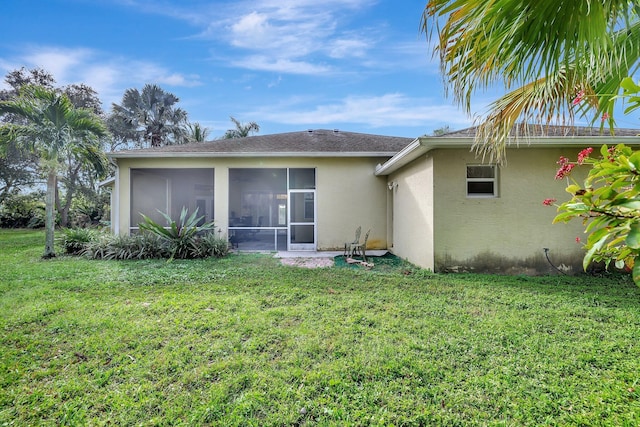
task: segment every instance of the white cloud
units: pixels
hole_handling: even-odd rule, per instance
[[[298,58],[323,51],[326,40],[333,35],[335,27],[334,18],[330,15],[325,13],[316,15],[312,17],[299,14],[292,17],[284,16],[281,10],[273,11],[253,11],[240,17],[238,21],[231,25],[229,33],[230,42],[232,46],[251,52],[258,52],[279,58],[289,59]]]
[[[261,14],[254,11],[247,15],[241,17],[239,21],[231,26],[233,36],[232,43],[237,46],[247,48],[255,48],[259,44],[263,44],[265,37],[272,38],[268,34],[270,31],[270,26],[268,22],[268,18],[265,14]]]
[[[433,104],[433,100],[411,98],[397,92],[380,96],[350,96],[337,103],[320,105],[310,109],[304,109],[299,102],[294,105],[289,104],[285,106],[272,105],[267,109],[246,113],[247,116],[257,117],[261,120],[287,124],[304,125],[323,125],[341,123],[354,123],[367,125],[372,127],[399,126],[423,126],[434,123],[447,123],[453,127],[468,126],[471,121],[464,113],[452,105]]]
[[[326,65],[316,65],[308,62],[300,61],[296,61],[288,59],[275,59],[264,56],[251,56],[232,61],[233,65],[243,68],[248,68],[252,70],[267,71],[273,72],[294,74],[315,75],[325,74],[331,72],[332,68]]]
[[[68,84],[74,82],[74,74],[77,73],[78,67],[92,59],[93,55],[92,50],[83,48],[69,49],[43,46],[39,47],[27,48],[21,58],[21,62],[31,68],[36,67],[42,68],[52,74],[59,84]]]
[[[282,81],[282,77],[280,74],[277,79],[270,82],[267,87],[269,88],[273,88],[279,86]]]
[[[356,57],[360,58],[365,56],[370,47],[369,43],[361,39],[353,38],[349,39],[345,38],[343,39],[336,39],[330,43],[327,50],[330,57],[338,59],[343,58]]]
[[[381,44],[389,42],[391,28],[380,22],[373,23],[357,14],[375,6],[378,0],[274,0],[225,0],[184,5],[148,0],[119,0],[120,4],[138,9],[143,12],[164,15],[186,22],[200,30],[194,37],[213,41],[211,49],[216,61],[251,70],[268,71],[295,74],[309,74],[332,73],[347,66],[349,59],[356,59],[356,67],[376,69],[415,68],[426,64],[429,59],[407,60],[409,53],[426,57],[430,51],[425,40],[413,45],[396,43],[393,50],[380,50]],[[255,61],[256,57],[267,57],[270,59]],[[333,66],[319,65],[325,63]]]
[[[125,57],[115,57],[101,51],[82,48],[64,48],[52,46],[27,46],[21,49],[22,54],[10,59],[5,59],[0,63],[0,67],[7,72],[23,67],[30,68],[40,68],[52,74],[59,86],[77,83],[84,83],[97,91],[105,106],[109,106],[113,102],[119,102],[125,90],[135,85],[141,87],[147,83],[154,83],[179,87],[193,87],[201,84],[199,76],[192,74],[186,75],[169,70],[162,66],[148,61],[137,60]]]
[[[220,52],[229,48],[234,49],[233,56],[238,59],[232,65],[252,70],[276,70],[283,73],[302,74],[317,74],[321,72],[332,72],[334,68],[310,65],[337,59],[365,57],[371,47],[375,28],[351,29],[352,20],[357,18],[352,12],[370,7],[376,0],[328,0],[321,2],[314,0],[261,0],[216,2],[214,6],[207,4],[186,8],[162,6],[152,9],[146,1],[137,0],[131,3],[147,13],[158,13],[182,20],[202,29],[195,37],[224,44],[212,48],[216,56],[226,62],[230,54]],[[254,56],[268,56],[270,61],[251,61]]]
[[[194,74],[188,75],[173,72],[160,65],[146,61],[128,61],[125,59],[119,59],[114,64],[129,80],[138,81],[142,83],[151,83],[164,84],[173,86],[192,87],[200,85],[200,81],[199,76]]]

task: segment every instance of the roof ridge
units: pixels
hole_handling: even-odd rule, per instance
[[[569,124],[562,125],[546,124],[517,123],[513,125],[509,133],[510,138],[520,135],[525,137],[530,136],[534,137],[539,136],[584,136],[611,135],[610,129],[606,128],[600,128],[600,126]],[[474,126],[458,130],[435,136],[436,138],[461,136],[466,137],[475,137],[479,126]],[[628,128],[613,128],[613,136],[631,136],[640,135],[640,129]]]
[[[307,153],[311,155],[335,153],[359,153],[363,155],[374,155],[378,156],[382,153],[395,153],[399,151],[416,138],[369,134],[335,130],[322,129],[250,136],[242,138],[224,139],[218,139],[197,143],[193,143],[120,151],[111,154],[115,157],[124,153],[128,156],[134,156],[138,153],[148,155],[155,153],[161,154],[178,153],[208,153],[212,155],[231,154],[264,153],[268,155],[280,154],[285,155]]]

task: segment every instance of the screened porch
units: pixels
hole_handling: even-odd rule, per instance
[[[229,170],[229,239],[234,248],[241,250],[279,251],[286,250],[314,250],[316,238],[315,233],[315,168],[236,168]]]
[[[214,220],[214,168],[155,168],[144,169],[131,169],[130,179],[131,185],[130,233],[138,232],[138,225],[143,219],[141,214],[148,216],[154,221],[164,225],[166,221],[160,212],[166,213],[174,220],[178,220],[182,208],[186,207],[191,214],[198,208],[198,216],[203,216],[202,223]]]

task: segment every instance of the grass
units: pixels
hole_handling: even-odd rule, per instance
[[[342,268],[312,270],[282,266],[266,255],[232,255],[226,258],[185,261],[92,261],[68,257],[42,261],[43,233],[30,231],[0,231],[0,425],[358,425],[445,425],[452,426],[591,425],[632,426],[640,425],[640,290],[625,276],[591,277],[513,277],[482,275],[434,275],[405,267],[382,271]]]
[[[367,261],[374,264],[373,270],[377,273],[382,272],[387,273],[392,272],[408,274],[412,273],[417,268],[400,258],[392,254],[388,253],[382,256],[368,256]],[[363,269],[363,266],[358,263],[348,264],[344,256],[341,255],[334,258],[334,266],[338,268],[346,268],[358,270]]]

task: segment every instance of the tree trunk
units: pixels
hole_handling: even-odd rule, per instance
[[[45,202],[45,250],[42,258],[51,258],[55,257],[54,239],[55,217],[55,200],[56,178],[55,168],[48,172]]]
[[[66,177],[61,177],[66,190],[64,200],[61,199],[58,185],[61,181],[56,181],[55,198],[55,205],[57,212],[59,215],[59,226],[64,228],[69,226],[69,214],[74,195],[76,191],[79,171],[82,165],[79,161],[76,165],[70,165],[67,170]]]
[[[1,205],[8,196],[13,189],[13,182],[10,178],[5,180],[5,184],[4,186],[0,192],[0,203]]]
[[[56,211],[59,216],[59,226],[63,228],[68,227],[69,225],[68,217],[72,199],[72,195],[75,189],[71,188],[67,188],[64,200],[64,205],[59,193],[58,182],[56,182],[55,195],[55,207]]]
[[[60,214],[62,208],[61,206],[61,202],[60,198],[58,185],[59,181],[57,178],[55,183],[54,198],[54,205],[55,211],[54,215],[56,215]],[[61,219],[62,219],[62,215],[60,215]],[[62,225],[62,220],[61,222]]]

